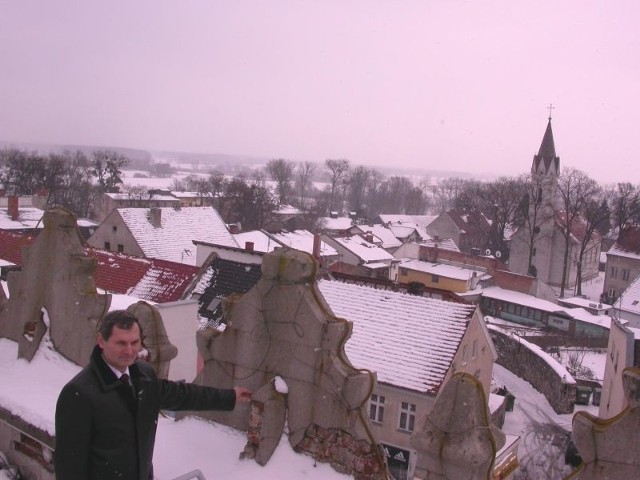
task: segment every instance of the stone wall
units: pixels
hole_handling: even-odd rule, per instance
[[[491,329],[490,333],[498,355],[497,363],[505,367],[519,377],[527,381],[545,396],[556,413],[561,414],[573,413],[576,395],[576,385],[573,379],[562,378],[554,368],[543,358],[534,351],[523,344],[526,341],[517,336]]]

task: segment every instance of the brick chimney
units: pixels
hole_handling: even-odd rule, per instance
[[[149,211],[149,220],[153,227],[156,228],[161,228],[162,226],[161,215],[162,212],[160,208],[156,207],[152,207]]]
[[[238,225],[239,224],[229,224],[228,227],[229,232],[232,234],[238,234],[240,233],[240,229]]]
[[[248,252],[253,252],[254,250],[254,242],[248,241],[246,241],[245,244],[245,250]]]
[[[19,215],[19,211],[18,207],[19,203],[19,198],[13,195],[8,197],[8,212],[9,216],[12,221],[16,221],[18,219]]]

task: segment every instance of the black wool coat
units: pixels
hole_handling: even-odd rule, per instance
[[[86,367],[64,387],[59,396],[55,414],[56,444],[54,455],[56,480],[149,480],[153,474],[152,461],[159,410],[232,410],[235,405],[235,393],[233,389],[219,389],[158,379],[153,369],[147,362],[139,361],[129,367],[134,390],[119,381],[103,359],[100,348],[96,346],[91,357],[90,364]]]

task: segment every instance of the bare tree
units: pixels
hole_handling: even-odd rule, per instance
[[[363,166],[358,166],[351,170],[345,183],[347,187],[349,207],[352,210],[357,212],[361,215],[363,213],[366,195],[366,190],[369,180],[371,174],[371,170]]]
[[[490,182],[483,187],[483,191],[484,201],[483,210],[491,220],[491,224],[488,239],[488,248],[494,252],[499,251],[505,255],[505,260],[508,256],[508,247],[505,238],[505,233],[508,227],[516,225],[521,215],[522,201],[526,194],[526,184],[522,178],[510,178],[502,177],[494,181]]]
[[[312,162],[307,161],[305,162],[300,162],[297,166],[297,179],[298,189],[300,193],[300,197],[299,202],[300,208],[304,210],[305,207],[304,202],[305,196],[305,192],[310,183],[312,178],[315,171],[316,165]]]
[[[60,188],[54,191],[49,194],[49,202],[52,203],[62,205],[81,217],[87,217],[94,204],[97,193],[95,186],[92,182],[91,166],[89,160],[83,152],[79,151],[73,152],[65,151],[62,156],[64,160],[64,167],[60,182]]]
[[[114,192],[118,190],[118,185],[123,183],[121,177],[122,172],[121,169],[128,164],[129,160],[123,155],[115,151],[109,150],[98,150],[93,152],[93,173],[96,177],[98,185],[108,192]]]
[[[40,182],[44,176],[45,163],[42,157],[36,152],[29,152],[16,149],[4,149],[0,151],[0,179],[4,185],[5,189],[9,194],[18,195],[32,195],[42,186]]]
[[[611,193],[612,197],[611,203],[612,209],[612,215],[615,223],[614,226],[618,233],[622,231],[629,226],[640,224],[640,188],[628,182],[623,183],[619,183]]]
[[[406,213],[406,205],[407,197],[414,187],[410,180],[406,177],[402,176],[391,176],[388,180],[384,181],[381,187],[381,207],[385,213]]]
[[[428,203],[423,190],[420,186],[413,186],[407,193],[405,200],[405,213],[411,215],[420,215],[424,214],[427,209]]]
[[[270,177],[276,184],[276,191],[278,196],[278,200],[281,205],[287,204],[289,200],[289,196],[291,192],[291,182],[293,178],[294,168],[294,164],[288,160],[282,159],[272,159],[266,164],[266,169]]]
[[[438,214],[444,213],[454,206],[456,200],[459,196],[464,184],[464,180],[459,178],[452,177],[440,180],[433,188],[434,205]]]
[[[330,210],[334,212],[334,207],[335,195],[341,183],[347,175],[350,167],[350,162],[346,159],[326,159],[325,164],[330,184]]]
[[[249,180],[240,175],[234,178],[226,184],[221,205],[220,213],[227,223],[233,223],[237,222],[241,223],[242,227],[247,230],[260,229],[267,225],[272,220],[276,207],[276,203],[268,189],[263,178],[257,176]]]
[[[561,283],[560,298],[564,297],[567,281],[567,276],[569,269],[569,260],[571,241],[574,228],[581,220],[581,213],[585,211],[586,205],[589,199],[597,195],[599,187],[596,182],[581,171],[573,168],[566,168],[559,177],[557,185],[557,190],[561,204],[561,211],[557,214],[558,221],[564,241],[563,266]]]
[[[608,224],[610,220],[610,214],[607,202],[609,193],[598,186],[597,186],[592,197],[586,199],[582,215],[584,226],[584,233],[580,239],[580,246],[578,254],[576,279],[577,285],[576,295],[582,295],[582,290],[581,286],[582,282],[583,266],[584,259],[588,249],[596,248],[600,244],[599,240],[596,245],[592,241],[595,237],[599,237],[599,231],[603,229],[603,224]]]

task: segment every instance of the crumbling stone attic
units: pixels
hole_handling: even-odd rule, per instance
[[[329,462],[338,470],[362,479],[386,479],[386,469],[375,439],[370,432],[364,408],[375,385],[375,374],[352,367],[344,352],[344,345],[351,333],[351,323],[335,317],[319,292],[315,283],[317,264],[310,255],[296,250],[283,248],[265,256],[262,265],[262,277],[256,285],[239,299],[225,303],[226,329],[219,336],[213,329],[202,331],[198,337],[198,350],[206,362],[197,382],[226,386],[241,384],[255,391],[251,419],[243,412],[206,412],[204,416],[232,426],[250,431],[250,439],[245,454],[262,464],[267,463],[286,427],[289,441],[294,449],[312,454],[317,460]],[[277,378],[285,382],[287,394],[278,391],[274,384]]]

